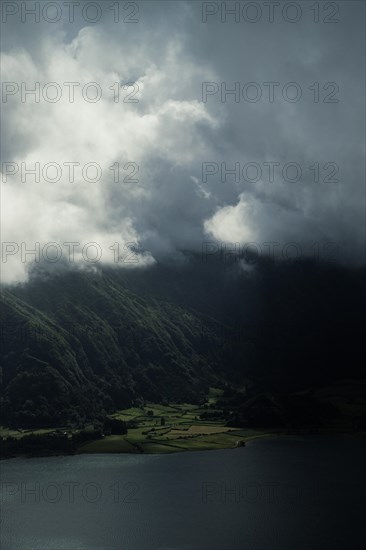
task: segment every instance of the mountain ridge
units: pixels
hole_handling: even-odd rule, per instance
[[[274,265],[265,261],[251,271],[238,264],[204,263],[197,257],[190,256],[185,266],[160,265],[142,270],[104,269],[95,273],[76,271],[32,276],[28,283],[2,289],[2,421],[15,426],[42,426],[84,423],[119,409],[149,401],[201,403],[210,385],[242,387],[249,381],[259,396],[262,392],[283,396],[330,383],[342,378],[363,376],[362,362],[363,344],[362,322],[364,318],[364,270],[352,270],[333,265],[303,262]]]

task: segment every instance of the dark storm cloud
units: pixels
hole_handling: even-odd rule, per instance
[[[203,240],[277,242],[336,241],[340,246],[339,260],[358,262],[363,255],[364,193],[364,49],[363,2],[339,2],[338,23],[315,23],[308,2],[296,2],[302,9],[302,18],[296,23],[286,22],[278,11],[272,24],[264,14],[257,23],[235,22],[232,16],[221,22],[220,2],[211,5],[220,10],[202,23],[202,2],[139,2],[138,24],[115,23],[104,1],[102,18],[94,25],[81,17],[83,2],[75,12],[75,22],[71,24],[63,17],[58,23],[23,23],[15,16],[3,25],[3,81],[34,82],[98,81],[103,89],[103,99],[93,105],[82,100],[71,105],[61,99],[57,104],[22,102],[14,95],[3,105],[5,142],[2,159],[16,162],[95,161],[103,165],[103,181],[93,187],[82,182],[73,187],[63,179],[56,185],[13,182],[3,183],[3,191],[17,216],[3,219],[3,234],[6,241],[100,241],[104,248],[116,240],[123,242],[135,241],[156,259],[183,249],[200,250]],[[115,81],[139,84],[138,103],[115,105],[107,88]],[[117,162],[134,161],[139,167],[138,184],[115,184],[109,166]],[[301,166],[301,178],[294,183],[284,180],[282,171],[288,162]],[[253,162],[263,171],[257,182],[245,181],[243,168]],[[22,277],[23,266],[9,261],[7,281]],[[230,170],[239,162],[240,177],[221,178],[221,162]],[[202,181],[202,163],[213,163],[218,172]],[[244,98],[256,89],[245,86],[253,82],[263,95],[256,103]],[[218,91],[202,102],[202,86],[206,81]],[[221,87],[231,90],[239,83],[239,102],[231,94],[221,99]],[[277,162],[274,182],[268,182],[268,163]],[[294,83],[302,91],[298,102],[291,102],[295,88],[287,83]],[[275,82],[273,101],[269,101],[269,84]],[[338,171],[329,184],[326,180],[336,165]],[[320,182],[313,181],[318,168]],[[319,90],[319,102],[313,99]],[[329,97],[339,101],[324,102]]]

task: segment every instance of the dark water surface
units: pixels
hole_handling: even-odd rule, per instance
[[[93,550],[100,549],[145,550],[349,550],[365,548],[365,471],[366,441],[347,437],[322,438],[293,437],[252,442],[244,448],[231,450],[183,453],[171,455],[93,455],[8,460],[1,462],[1,550]]]

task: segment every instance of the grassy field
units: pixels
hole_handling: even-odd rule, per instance
[[[127,435],[119,435],[107,436],[102,439],[84,444],[80,446],[79,452],[96,453],[168,453],[197,450],[221,449],[238,447],[250,439],[263,436],[263,432],[252,430],[244,430],[226,426],[224,420],[203,420],[199,417],[210,405],[210,412],[221,412],[213,408],[223,391],[216,388],[211,388],[205,406],[200,407],[187,403],[173,403],[166,405],[147,403],[144,407],[127,409],[116,412],[113,416],[126,422],[133,421],[133,427],[129,427]]]
[[[93,441],[85,444],[79,447],[79,453],[130,453],[138,452],[135,446],[134,446],[121,436],[115,435],[110,435],[112,436],[107,436],[102,439]]]
[[[263,432],[252,430],[245,430],[227,426],[222,416],[220,409],[214,407],[222,394],[222,390],[211,387],[206,402],[201,406],[194,405],[189,403],[171,403],[167,405],[148,403],[140,407],[134,407],[118,411],[111,416],[127,423],[128,427],[128,433],[124,435],[105,435],[100,439],[90,440],[79,444],[76,452],[83,453],[168,453],[188,451],[233,448],[243,445],[247,441],[254,438],[264,436]],[[19,439],[28,434],[40,435],[54,433],[55,429],[21,430],[14,430],[4,427],[0,427],[0,437],[12,437]],[[211,414],[216,413],[217,419],[207,419],[205,415],[201,418],[201,414],[209,412]],[[66,428],[58,430],[70,434],[80,431],[77,429]]]

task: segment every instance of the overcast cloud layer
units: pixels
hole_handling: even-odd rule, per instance
[[[323,23],[321,10],[319,23],[314,23],[308,2],[297,2],[303,13],[298,23],[285,22],[280,10],[271,24],[263,5],[262,18],[256,23],[236,22],[230,16],[222,23],[219,11],[202,23],[202,2],[139,2],[138,23],[115,22],[108,2],[99,2],[104,12],[98,24],[86,22],[75,8],[75,22],[71,24],[62,1],[63,16],[58,23],[22,21],[17,13],[2,24],[2,82],[25,83],[29,89],[52,82],[60,84],[63,96],[55,103],[30,96],[22,103],[20,93],[10,94],[2,104],[2,162],[14,162],[19,169],[15,175],[6,175],[13,168],[2,165],[2,241],[19,245],[19,249],[9,244],[7,261],[2,260],[2,279],[4,283],[26,280],[31,254],[22,260],[21,245],[33,250],[36,243],[58,242],[65,253],[65,242],[79,242],[74,259],[85,265],[80,248],[91,241],[99,244],[103,262],[114,264],[114,243],[118,242],[122,252],[125,244],[134,242],[146,253],[138,255],[139,263],[120,262],[120,266],[140,266],[165,258],[178,258],[181,250],[201,251],[203,242],[256,243],[265,251],[264,243],[277,242],[279,251],[290,242],[296,242],[305,254],[334,242],[334,258],[355,265],[364,261],[365,194],[364,179],[364,2],[339,2],[338,23]],[[59,180],[54,183],[28,175],[22,183],[21,163],[32,169],[37,161],[41,168],[48,163],[58,163],[63,169]],[[264,95],[256,103],[229,95],[224,103],[220,97],[221,82],[231,90],[238,81],[251,98],[256,88],[245,88],[246,83],[255,82]],[[102,98],[93,104],[82,97],[81,88],[92,81],[101,85]],[[94,183],[82,177],[81,168],[92,161],[102,168],[102,178]],[[297,163],[303,171],[299,181],[287,182],[281,173],[286,163]],[[295,82],[303,94],[297,103],[283,98],[282,89],[288,82]],[[120,89],[120,103],[114,102],[110,85],[134,83],[136,88]],[[242,173],[221,178],[221,162],[232,170],[237,162]],[[215,93],[202,102],[202,82],[215,82],[210,88]],[[78,162],[73,183],[64,162]],[[66,82],[79,82],[72,104]],[[277,82],[273,103],[268,100],[268,82]],[[115,172],[109,167],[120,162],[120,182],[115,182]],[[274,181],[270,181],[268,163],[280,163],[274,166]],[[329,82],[336,83],[340,90],[329,96],[335,87],[322,88]],[[215,174],[203,177],[202,162]],[[297,179],[291,165],[287,179]],[[248,167],[248,181],[244,181],[242,168]],[[319,87],[319,102],[314,101],[317,83]],[[292,99],[295,88],[288,88],[288,96]],[[339,102],[323,102],[327,98],[336,98]],[[319,183],[315,178],[319,162]],[[138,102],[122,102],[130,97]],[[254,172],[259,164],[262,174]],[[56,173],[49,169],[49,179]]]

